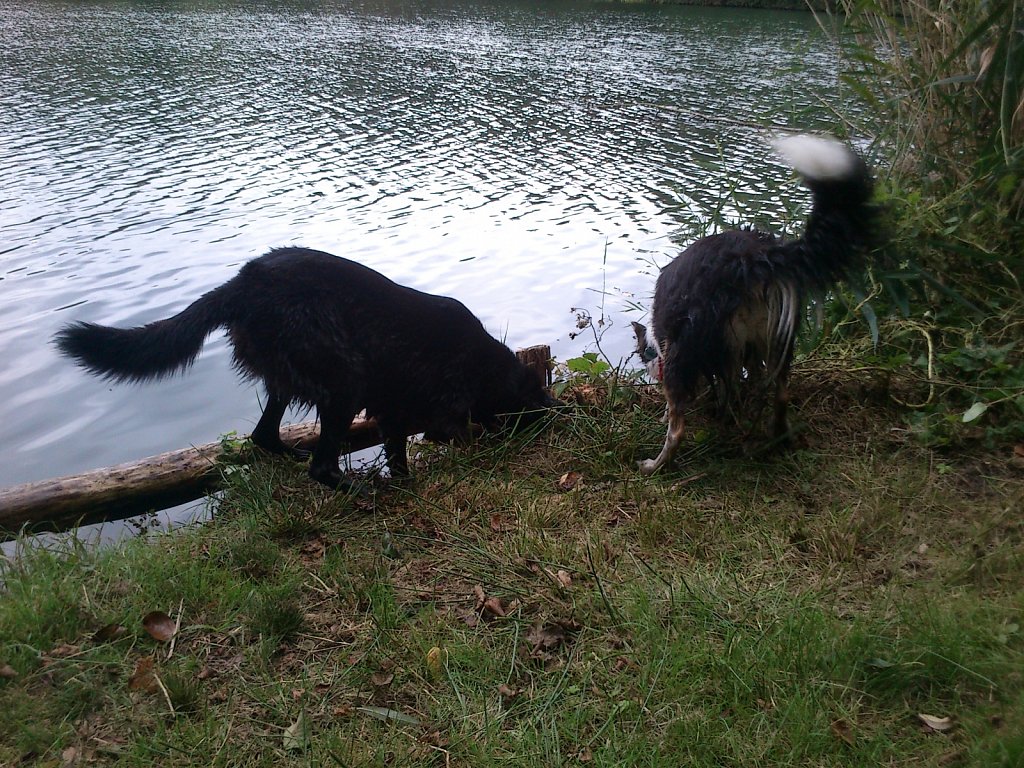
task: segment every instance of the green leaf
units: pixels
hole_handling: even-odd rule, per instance
[[[396,710],[382,707],[364,706],[355,708],[359,711],[381,720],[391,720],[402,723],[412,725],[419,725],[420,721],[416,718]]]
[[[974,421],[987,411],[988,405],[982,402],[975,402],[968,410],[963,413],[962,418],[962,423],[968,423]]]

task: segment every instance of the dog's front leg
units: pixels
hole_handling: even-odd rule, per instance
[[[409,477],[410,474],[408,464],[407,441],[405,437],[385,437],[384,445],[386,462],[388,466],[391,476],[394,479]]]
[[[332,403],[323,403],[316,405],[321,424],[320,436],[313,452],[309,470],[310,476],[316,481],[335,489],[349,490],[351,484],[346,481],[339,467],[339,461],[342,445],[355,414],[354,408],[347,406],[339,406]]]
[[[681,408],[677,407],[670,398],[668,406],[668,427],[665,442],[659,455],[654,459],[649,459],[639,462],[639,469],[642,474],[647,475],[653,474],[673,457],[681,441],[684,430],[684,420]]]

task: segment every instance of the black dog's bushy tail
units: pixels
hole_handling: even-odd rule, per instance
[[[813,206],[802,238],[772,247],[769,258],[777,275],[787,277],[803,291],[823,291],[862,265],[876,235],[876,207],[870,202],[874,186],[870,171],[861,157],[844,145],[834,140],[806,135],[798,135],[777,140],[772,146],[802,177],[812,192]]]
[[[80,322],[67,325],[54,338],[59,351],[91,372],[113,381],[131,381],[138,382],[165,377],[190,366],[199,354],[207,336],[216,328],[226,324],[230,318],[231,281],[204,295],[177,315],[138,327],[125,329]]]

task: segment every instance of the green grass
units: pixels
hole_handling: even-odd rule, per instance
[[[889,405],[863,405],[864,377],[807,368],[795,378],[802,447],[785,455],[765,452],[761,434],[739,435],[691,414],[694,443],[669,472],[642,479],[633,464],[659,447],[661,405],[648,388],[581,381],[563,395],[575,409],[540,434],[458,450],[425,446],[419,453],[416,483],[393,489],[379,484],[357,500],[312,486],[299,466],[275,460],[235,470],[212,523],[94,551],[70,541],[49,551],[24,542],[19,556],[3,565],[0,645],[0,764],[59,765],[75,760],[120,765],[553,765],[648,766],[707,765],[1019,765],[1024,753],[1024,558],[1021,473],[1008,446],[961,445],[954,455],[924,448],[907,437],[903,413]],[[181,622],[173,649],[147,635],[140,618],[156,609]],[[917,716],[952,717],[952,730],[932,733]],[[98,640],[95,632],[113,623],[124,630]],[[567,472],[580,473],[572,489],[558,487]]]

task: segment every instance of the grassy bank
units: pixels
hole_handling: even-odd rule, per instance
[[[5,591],[0,604],[0,764],[235,765],[1019,765],[1024,758],[1024,564],[1021,449],[991,452],[974,442],[948,454],[916,443],[889,395],[918,396],[921,384],[866,370],[850,374],[813,356],[801,365],[794,401],[803,428],[798,451],[766,452],[762,437],[721,429],[694,412],[692,447],[671,471],[650,479],[638,477],[633,462],[656,451],[662,437],[661,404],[648,388],[584,376],[564,393],[575,410],[529,440],[483,443],[465,451],[423,450],[415,485],[376,488],[356,501],[312,486],[297,465],[274,460],[237,467],[211,524],[95,552],[69,544],[53,552],[29,547],[4,567]],[[146,629],[142,619],[155,610],[169,626]]]

